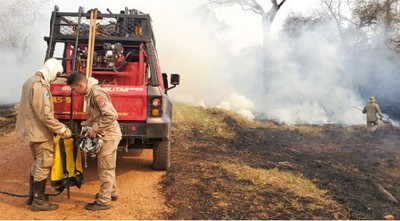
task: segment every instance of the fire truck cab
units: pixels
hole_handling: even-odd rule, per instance
[[[108,13],[102,13],[96,9],[85,12],[81,6],[78,12],[60,12],[56,5],[50,19],[50,35],[44,38],[48,46],[45,60],[54,57],[61,60],[67,77],[73,72],[79,72],[89,77],[94,77],[99,81],[99,85],[109,93],[113,104],[119,115],[118,119],[123,136],[118,148],[119,152],[126,152],[130,149],[136,149],[153,148],[153,167],[158,170],[167,170],[170,165],[170,147],[172,111],[173,104],[167,92],[179,84],[179,74],[171,74],[169,83],[167,74],[161,72],[150,15],[135,9],[125,9],[116,14],[107,9]],[[83,97],[73,93],[65,82],[65,78],[56,81],[51,84],[55,114],[56,118],[70,126],[75,134],[79,134],[81,128],[80,123],[87,118],[86,111],[86,105]]]

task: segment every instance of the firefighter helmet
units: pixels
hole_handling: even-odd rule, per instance
[[[97,134],[96,137],[92,138],[90,137],[88,133],[86,133],[79,145],[82,151],[87,152],[85,153],[95,154],[99,152],[102,147],[103,143],[103,141],[101,135]]]

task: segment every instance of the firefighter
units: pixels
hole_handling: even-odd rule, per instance
[[[50,211],[58,209],[58,204],[49,203],[45,191],[47,178],[54,160],[54,146],[53,139],[54,133],[59,135],[64,138],[71,138],[71,132],[68,127],[54,118],[54,114],[52,96],[50,92],[50,82],[54,81],[63,71],[63,67],[59,61],[54,58],[50,58],[45,62],[43,67],[36,72],[35,75],[26,80],[22,87],[22,91],[16,125],[16,133],[25,137],[30,141],[30,147],[34,160],[31,169],[29,181],[29,192],[26,204],[31,206],[31,211]]]
[[[382,119],[383,115],[377,102],[373,96],[371,96],[368,100],[368,102],[363,109],[362,112],[367,115],[367,132],[368,136],[373,136],[375,131],[378,127],[378,120],[381,119]]]
[[[111,102],[109,94],[97,85],[99,81],[91,77],[89,79],[83,74],[74,71],[67,79],[67,83],[74,92],[84,96],[87,103],[88,110],[87,108],[88,119],[82,123],[82,129],[81,134],[89,134],[90,137],[94,138],[98,135],[100,135],[103,141],[102,148],[97,153],[97,166],[100,183],[100,191],[96,195],[96,202],[86,204],[85,208],[88,210],[105,210],[111,208],[111,201],[115,201],[118,197],[116,184],[115,173],[117,153],[117,149],[121,136],[121,132],[119,124],[117,120],[118,114]]]

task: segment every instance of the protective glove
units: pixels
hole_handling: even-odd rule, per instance
[[[67,127],[66,126],[66,130],[63,134],[59,135],[62,137],[60,138],[66,139],[70,138],[72,135],[72,134],[71,130]]]
[[[90,138],[95,138],[97,133],[93,128],[94,127],[82,127],[81,134],[82,137],[87,136],[92,137]]]
[[[80,134],[83,138],[85,136],[88,128],[84,126],[83,126],[81,130]]]
[[[97,133],[93,128],[90,128],[89,131],[89,135],[91,138],[95,138]]]

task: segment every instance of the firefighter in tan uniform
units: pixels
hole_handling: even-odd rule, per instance
[[[25,137],[30,141],[30,147],[34,160],[31,170],[29,182],[30,184],[27,205],[32,205],[31,209],[34,211],[49,211],[58,209],[58,204],[49,203],[45,194],[45,190],[47,178],[54,160],[54,146],[53,139],[54,133],[60,135],[64,138],[71,138],[71,131],[63,124],[54,118],[54,114],[52,96],[50,92],[50,82],[56,80],[58,74],[63,72],[63,67],[58,60],[51,58],[45,62],[43,67],[39,70],[23,84],[20,104],[17,117],[16,128],[16,133]]]
[[[368,136],[371,136],[375,133],[374,132],[378,127],[378,120],[382,118],[384,116],[383,115],[378,104],[374,97],[371,96],[368,100],[368,102],[363,109],[362,112],[367,115],[367,132]],[[379,119],[378,117],[379,115]]]
[[[67,78],[67,83],[74,92],[84,96],[87,103],[87,107],[88,119],[82,123],[82,134],[86,133],[88,129],[90,137],[94,138],[97,134],[101,135],[103,142],[102,148],[97,153],[97,162],[98,174],[100,182],[100,190],[98,194],[96,194],[96,201],[92,203],[89,203],[84,207],[89,210],[103,210],[111,208],[111,201],[117,200],[117,194],[115,174],[117,150],[118,145],[121,138],[121,132],[119,124],[117,121],[118,115],[107,92],[97,85],[98,81],[91,77],[88,80],[85,75],[80,73],[74,72]]]

